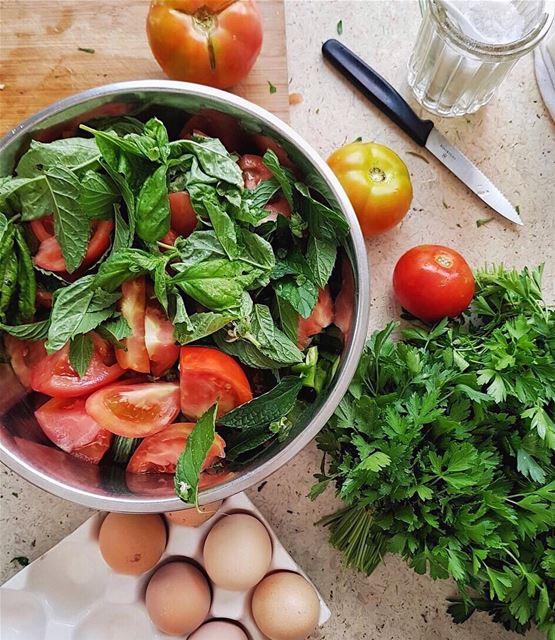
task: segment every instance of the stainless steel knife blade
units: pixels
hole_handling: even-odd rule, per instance
[[[426,148],[460,180],[480,198],[493,209],[509,220],[520,225],[524,225],[518,213],[507,199],[495,186],[464,154],[453,145],[434,127],[430,132],[425,144]]]

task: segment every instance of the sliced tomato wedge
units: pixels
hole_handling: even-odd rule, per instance
[[[304,350],[310,343],[310,338],[319,333],[333,322],[334,318],[334,304],[328,286],[320,290],[317,303],[311,314],[307,319],[300,317],[297,330],[297,340],[299,349]]]
[[[346,337],[351,330],[352,319],[354,311],[355,294],[354,285],[354,279],[352,267],[348,259],[343,255],[341,267],[342,280],[341,289],[335,300],[335,314],[334,323],[342,332]]]
[[[54,234],[53,216],[46,216],[31,222],[31,228],[40,243],[38,251],[33,259],[34,264],[44,269],[59,273],[67,272],[64,258],[59,244]],[[110,236],[113,229],[113,222],[109,220],[92,220],[92,235],[84,258],[79,269],[85,269],[95,263],[110,246]]]
[[[187,122],[180,134],[180,138],[190,138],[192,134],[196,134],[200,132],[207,136],[218,138],[229,152],[238,152],[243,148],[245,139],[244,133],[241,130],[237,121],[233,116],[211,109],[201,109],[198,114],[191,117]]]
[[[94,464],[99,462],[110,446],[112,434],[103,428],[85,412],[85,398],[52,398],[34,412],[39,424],[47,437],[62,450]]]
[[[267,203],[263,208],[270,213],[260,222],[274,221],[277,220],[278,215],[282,215],[287,218],[291,218],[291,209],[287,201],[284,197],[282,197],[272,202]]]
[[[196,214],[192,206],[189,193],[184,190],[179,192],[173,192],[169,194],[169,198],[171,221],[171,228],[179,235],[185,238],[189,236],[196,228],[198,221]]]
[[[230,356],[214,348],[198,346],[183,346],[180,353],[180,369],[181,411],[188,417],[192,419],[199,419],[214,403],[218,402],[218,417],[251,400],[253,396],[249,382],[241,366]]]
[[[268,136],[262,135],[253,135],[252,138],[254,144],[258,150],[263,155],[268,150],[272,150],[276,155],[280,163],[280,165],[291,169],[295,168],[287,153],[280,144]]]
[[[122,315],[127,321],[133,334],[123,340],[126,349],[116,349],[116,357],[120,367],[143,373],[150,373],[150,367],[149,358],[145,343],[145,313],[146,297],[145,278],[141,277],[123,283],[121,288],[122,294],[119,304]]]
[[[23,387],[29,390],[31,389],[31,377],[32,371],[40,361],[47,356],[43,341],[25,341],[6,334],[4,337],[4,343],[7,354],[10,359],[11,366]]]
[[[53,299],[53,295],[51,292],[38,288],[36,292],[36,305],[48,309],[52,308]]]
[[[58,398],[71,398],[86,395],[102,387],[115,381],[125,373],[124,369],[114,362],[114,354],[111,345],[92,333],[93,337],[94,349],[92,359],[84,376],[80,377],[71,366],[69,362],[69,343],[60,350],[39,360],[31,369],[31,386],[33,390]]]
[[[128,437],[145,437],[160,431],[173,421],[179,412],[179,387],[178,383],[161,382],[132,384],[125,382],[120,382],[103,388],[91,395],[86,402],[86,412],[104,428],[115,434]]]
[[[153,376],[159,377],[165,374],[175,363],[179,356],[179,347],[175,342],[173,325],[165,314],[162,308],[158,303],[151,301],[146,308],[145,319],[145,342],[146,348],[150,361],[150,371]]]
[[[244,184],[247,189],[254,189],[263,181],[271,179],[273,176],[272,172],[267,168],[261,156],[252,154],[246,154],[241,156],[238,163],[243,173]]]
[[[127,471],[134,473],[175,473],[177,461],[184,449],[188,438],[195,427],[195,423],[174,423],[157,433],[147,437],[143,440],[129,461]],[[214,442],[209,450],[201,470],[208,468],[219,458],[225,458],[225,442],[220,436],[216,434]]]

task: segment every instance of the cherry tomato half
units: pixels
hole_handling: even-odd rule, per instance
[[[317,303],[311,314],[308,318],[299,317],[297,332],[297,341],[299,349],[304,350],[310,343],[310,338],[320,332],[334,321],[334,304],[328,286],[320,290]]]
[[[393,275],[393,288],[398,302],[413,315],[427,322],[433,322],[444,317],[455,317],[464,311],[469,305],[474,294],[475,284],[473,274],[466,260],[455,250],[438,245],[420,245],[409,250],[400,258],[395,267]]]
[[[157,433],[147,437],[143,440],[129,461],[127,471],[134,473],[175,473],[177,461],[184,449],[188,438],[195,427],[195,423],[174,423]],[[217,433],[213,443],[202,466],[202,470],[209,467],[219,458],[225,457],[225,442]]]
[[[262,43],[262,27],[261,18],[254,0],[173,0],[152,0],[147,20],[147,33],[150,46],[157,61],[164,71],[171,79],[198,83],[226,89],[242,81],[250,71],[259,54]]]
[[[150,371],[153,376],[158,377],[164,375],[175,363],[179,356],[179,348],[175,341],[173,325],[164,312],[160,305],[153,301],[151,301],[146,308],[144,328],[146,349],[150,360]]]
[[[230,356],[214,348],[198,346],[183,346],[180,353],[180,368],[181,410],[188,418],[197,419],[216,402],[218,403],[218,418],[238,406],[252,400],[252,393],[249,382],[240,365]]]
[[[122,294],[119,304],[122,315],[129,324],[132,334],[123,340],[126,349],[116,349],[116,357],[120,367],[143,373],[150,373],[149,357],[145,343],[145,315],[146,295],[145,280],[143,276],[123,283],[121,288]]]
[[[363,234],[368,237],[380,234],[392,228],[400,222],[409,210],[413,193],[409,172],[404,162],[389,148],[380,144],[359,142],[348,144],[334,152],[328,159],[328,163],[343,187],[357,215]]]
[[[61,449],[89,462],[97,464],[109,448],[113,436],[109,431],[102,429],[98,423],[85,412],[85,398],[73,398],[69,399],[57,398],[52,398],[35,411],[35,415],[39,424],[47,437]]]
[[[31,386],[33,390],[55,397],[64,398],[72,398],[88,394],[118,379],[126,371],[114,361],[112,346],[92,333],[94,349],[89,366],[83,377],[79,377],[69,362],[69,343],[60,350],[39,360],[31,369]]]
[[[103,388],[89,396],[86,402],[86,412],[104,428],[115,434],[127,437],[145,437],[162,430],[175,419],[179,412],[179,387],[178,383],[162,382],[129,384],[125,382],[120,382]]]

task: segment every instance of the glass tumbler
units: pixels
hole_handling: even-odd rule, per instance
[[[422,19],[415,46],[409,62],[408,82],[419,102],[428,110],[442,116],[453,117],[475,112],[491,99],[496,89],[519,58],[533,49],[548,32],[554,16],[554,3],[547,0],[420,0]]]

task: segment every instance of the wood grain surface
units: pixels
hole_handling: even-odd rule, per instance
[[[156,79],[165,77],[151,53],[146,37],[145,22],[149,4],[148,0],[120,0],[116,2],[100,0],[0,0],[0,131],[1,135],[40,109],[61,98],[94,86],[123,80]],[[264,43],[259,59],[246,80],[235,88],[234,92],[268,109],[284,120],[288,120],[288,83],[283,0],[257,0],[264,22]],[[270,94],[268,81],[278,89]],[[94,50],[91,54],[78,48]]]

